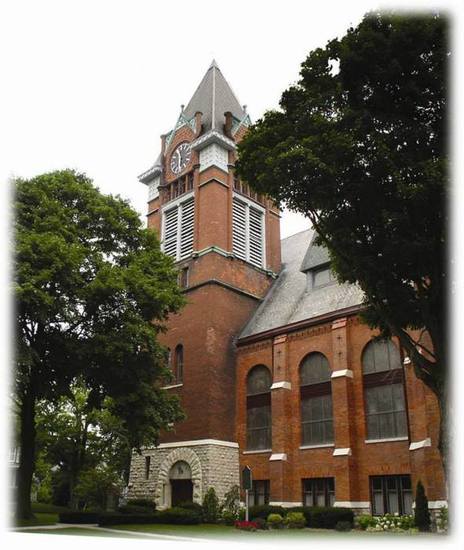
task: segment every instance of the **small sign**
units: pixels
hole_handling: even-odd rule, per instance
[[[242,471],[242,488],[245,490],[251,490],[252,488],[252,473],[251,469],[247,466],[245,466]]]

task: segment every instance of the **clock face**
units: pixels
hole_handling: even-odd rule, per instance
[[[173,153],[171,157],[170,167],[172,172],[175,174],[178,174],[183,171],[188,164],[190,160],[191,156],[191,152],[190,145],[184,142],[177,147]]]

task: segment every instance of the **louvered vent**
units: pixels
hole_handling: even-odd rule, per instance
[[[263,261],[263,213],[260,211],[250,206],[249,209],[249,262],[259,267],[262,267]]]
[[[234,197],[233,202],[233,253],[239,258],[247,261],[247,233],[246,229],[247,225],[247,204]]]
[[[164,212],[163,246],[164,253],[176,259],[177,257],[177,246],[178,224],[178,207],[176,207]]]
[[[264,261],[264,213],[259,209],[254,207],[247,201],[234,197],[233,202],[233,252],[236,257],[247,261],[258,267],[263,267]]]
[[[193,250],[194,228],[194,199],[192,198],[184,202],[180,205],[181,213],[180,255],[179,259],[183,259],[189,256]]]

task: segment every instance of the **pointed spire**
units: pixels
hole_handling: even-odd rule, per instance
[[[185,109],[184,114],[187,118],[192,118],[196,112],[202,112],[202,123],[205,131],[213,129],[221,132],[224,124],[224,112],[230,112],[238,120],[243,120],[246,115],[246,113],[237,99],[229,84],[224,77],[215,59],[213,59],[207,71]]]

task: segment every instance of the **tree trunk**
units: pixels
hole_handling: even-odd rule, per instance
[[[16,519],[28,519],[33,517],[30,498],[35,461],[35,448],[36,438],[35,415],[35,409],[36,401],[34,392],[30,386],[23,394],[21,402],[20,417],[20,458],[19,465],[16,510]]]

